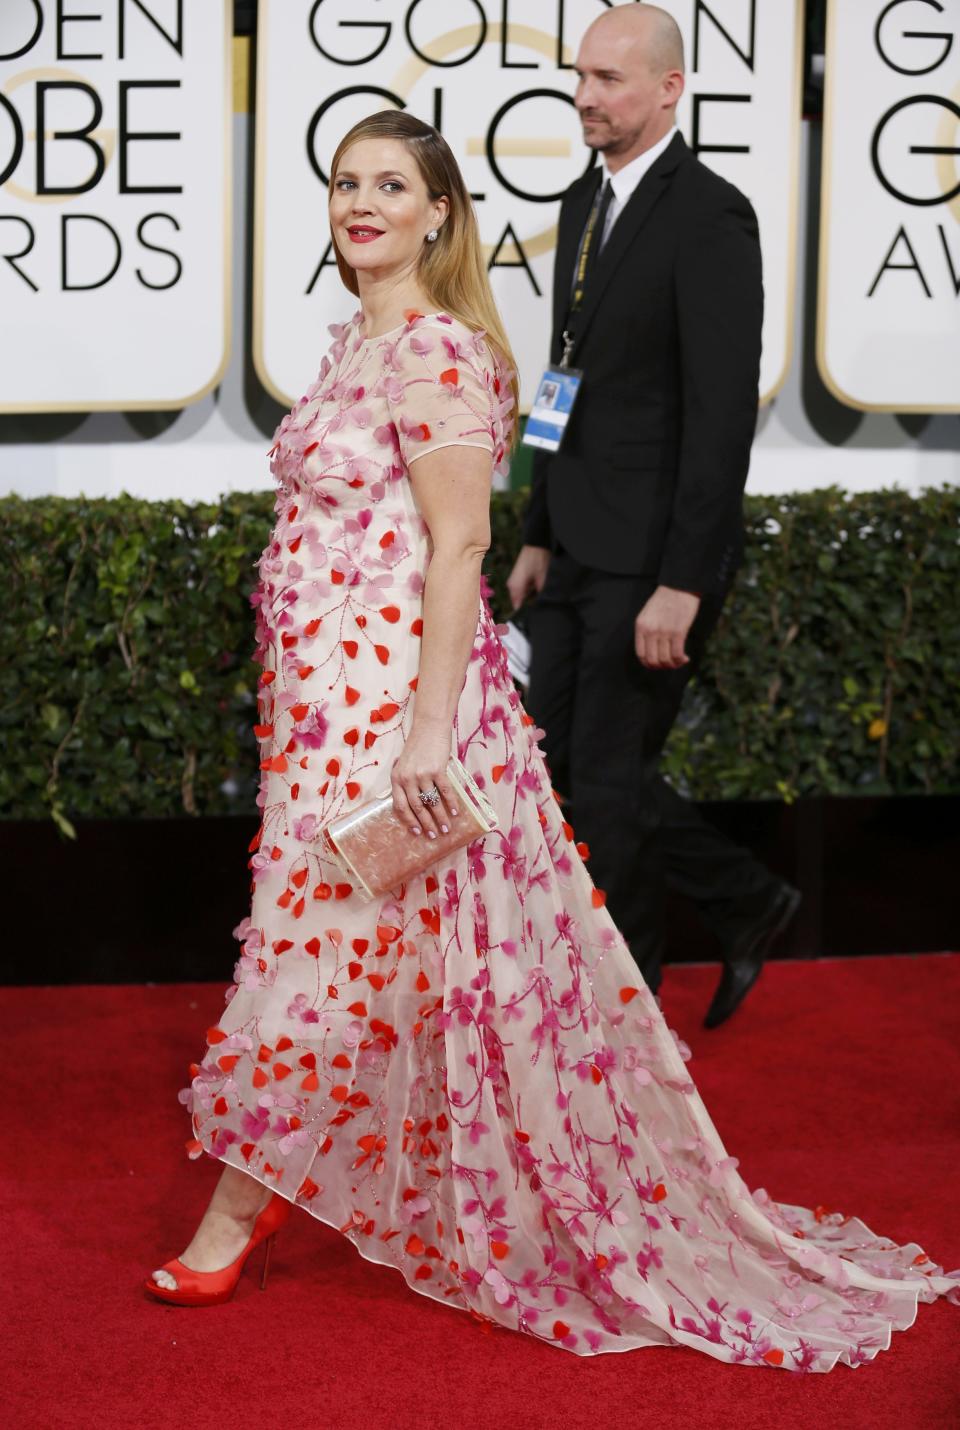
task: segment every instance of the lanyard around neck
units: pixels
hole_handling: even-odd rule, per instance
[[[612,196],[612,185],[610,191],[610,196],[604,204],[604,191],[609,182],[608,178],[598,189],[581,242],[569,312],[571,314],[578,312],[582,306],[586,282],[586,278],[590,255],[602,211],[605,218]]]

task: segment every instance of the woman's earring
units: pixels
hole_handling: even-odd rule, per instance
[[[432,243],[436,241],[438,237],[438,229],[431,229],[426,236],[426,242]]]

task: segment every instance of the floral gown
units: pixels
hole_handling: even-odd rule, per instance
[[[366,902],[324,850],[321,826],[386,789],[413,712],[430,537],[415,504],[407,468],[421,454],[446,446],[478,446],[503,459],[509,396],[485,341],[443,313],[411,316],[401,329],[367,340],[360,315],[338,329],[317,380],[279,426],[272,452],[278,515],[255,595],[259,639],[262,826],[253,846],[253,910],[236,931],[243,947],[225,1009],[184,1100],[193,1108],[193,1156],[204,1151],[243,1170],[349,1237],[366,1259],[398,1267],[414,1290],[583,1355],[660,1344],[687,1344],[725,1361],[817,1371],[869,1361],[915,1318],[917,1304],[959,1289],[917,1246],[896,1247],[855,1220],[777,1204],[741,1181],[686,1070],[684,1056],[604,907],[554,798],[532,724],[520,705],[489,610],[482,604],[454,727],[457,753],[496,807],[500,828],[383,899]]]

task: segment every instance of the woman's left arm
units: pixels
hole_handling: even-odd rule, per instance
[[[395,811],[413,833],[435,837],[456,811],[455,796],[445,774],[452,747],[453,723],[477,626],[482,559],[490,544],[489,507],[493,456],[481,447],[447,446],[421,456],[409,464],[409,476],[418,507],[430,533],[434,551],[425,577],[421,655],[412,725],[402,753],[392,768],[392,785]],[[433,786],[440,792],[441,802],[431,808],[420,801],[419,792]]]

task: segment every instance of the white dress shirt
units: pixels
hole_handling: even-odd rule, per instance
[[[607,169],[605,160],[601,159],[602,182],[610,181],[613,193],[606,216],[601,246],[606,242],[616,220],[644,176],[669,145],[678,131],[674,125],[662,139],[613,174]]]

